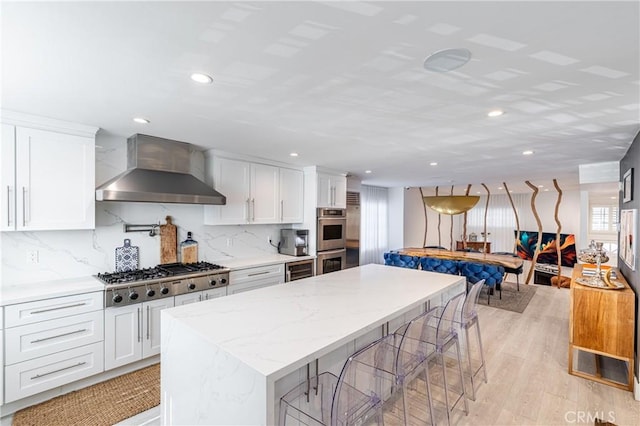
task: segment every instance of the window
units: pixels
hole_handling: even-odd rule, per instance
[[[600,205],[592,204],[590,207],[590,233],[607,234],[614,234],[618,231],[616,227],[618,214],[618,205]]]

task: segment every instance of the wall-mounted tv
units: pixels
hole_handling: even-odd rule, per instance
[[[537,260],[538,263],[557,265],[556,233],[551,233],[543,232],[540,250]],[[520,237],[517,243],[517,255],[523,259],[532,261],[538,240],[538,232],[524,231],[520,231]],[[560,234],[561,262],[562,266],[573,267],[577,261],[577,256],[575,244],[575,234]],[[517,230],[513,232],[517,237]]]

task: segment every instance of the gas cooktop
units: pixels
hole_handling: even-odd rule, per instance
[[[227,286],[229,278],[229,269],[218,265],[205,262],[199,262],[190,264],[176,263],[159,265],[155,267],[123,272],[106,273],[97,275],[98,279],[105,283],[105,307],[119,306],[156,300],[162,298],[181,295],[187,293],[216,289]]]
[[[104,273],[98,273],[96,277],[106,284],[134,283],[173,277],[179,277],[187,275],[217,272],[227,272],[227,268],[219,265],[206,262],[200,262],[187,264],[181,263],[162,264],[154,267],[122,272]]]

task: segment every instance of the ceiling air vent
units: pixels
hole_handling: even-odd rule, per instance
[[[359,206],[360,204],[360,193],[358,192],[347,192],[347,206]]]

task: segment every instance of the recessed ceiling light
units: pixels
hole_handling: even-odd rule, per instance
[[[549,191],[549,189],[547,188],[545,189],[543,190],[545,191]]]
[[[439,164],[436,162],[432,162],[431,161],[430,166],[436,166]]]
[[[470,59],[471,53],[468,49],[460,48],[455,48],[451,49],[445,49],[433,53],[426,58],[423,65],[426,70],[437,72],[448,72],[461,67],[467,63]]]
[[[372,171],[370,170],[365,170],[365,173],[368,174],[372,173]]]
[[[481,192],[479,191],[475,192],[478,194],[481,194]]]
[[[193,81],[194,81],[198,83],[205,84],[211,84],[213,80],[214,79],[210,76],[202,73],[194,73],[190,76]]]
[[[132,119],[134,122],[142,124],[146,124],[150,123],[150,120],[140,117],[136,117]]]
[[[498,190],[502,190],[504,188],[502,187],[498,187]]]
[[[543,188],[545,186],[543,185],[538,185],[539,188]]]
[[[289,155],[292,157],[298,157],[299,154],[295,152],[291,152]]]
[[[504,111],[500,110],[491,110],[493,111],[489,111],[487,115],[489,116],[487,117],[496,117],[500,116],[504,114]]]
[[[535,152],[531,150],[525,150],[527,151],[523,151],[522,154],[525,155],[531,155]]]

